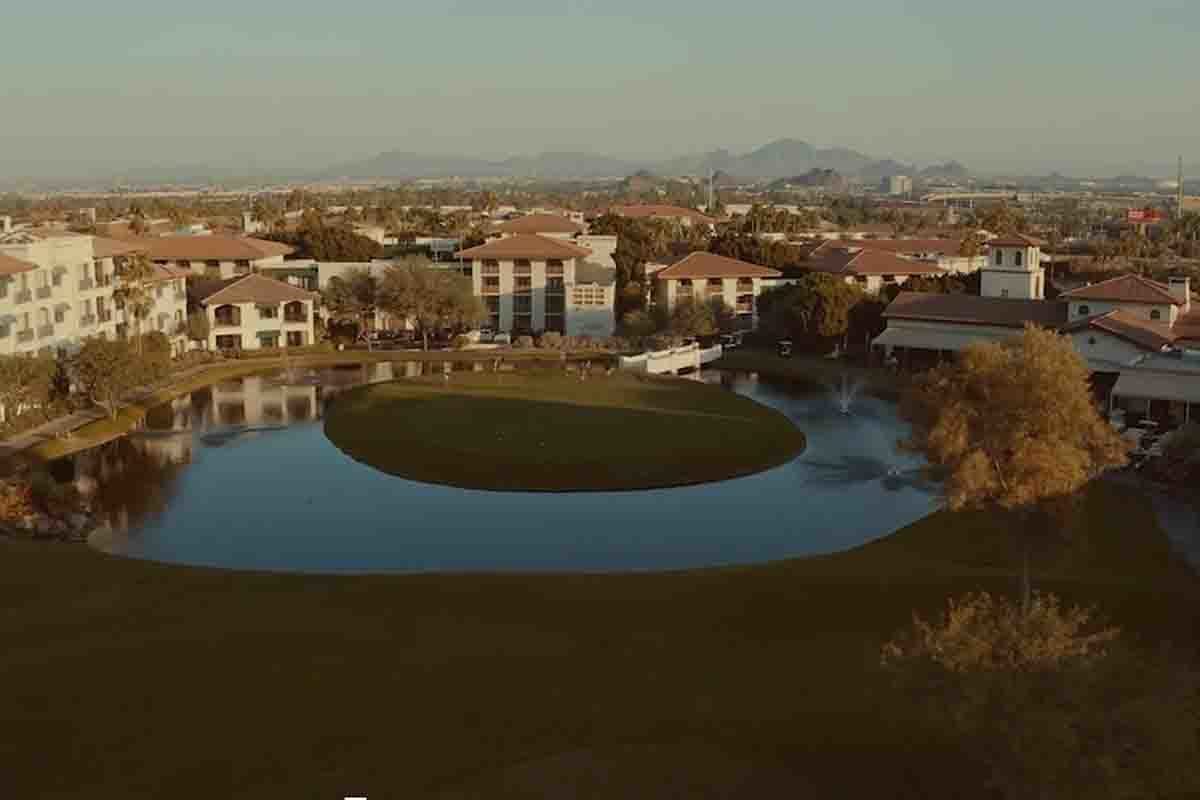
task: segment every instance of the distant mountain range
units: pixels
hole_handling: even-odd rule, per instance
[[[716,172],[742,179],[774,179],[803,174],[815,170],[833,170],[843,175],[875,180],[898,174],[918,174],[915,167],[891,160],[878,160],[855,150],[837,147],[821,149],[798,139],[781,139],[739,156],[723,149],[656,162],[634,161],[583,153],[559,152],[495,161],[465,157],[427,156],[401,151],[391,151],[365,160],[343,164],[322,172],[319,177],[330,180],[401,179],[420,179],[444,177],[493,178],[589,179],[626,176],[640,171],[662,176],[705,175]]]

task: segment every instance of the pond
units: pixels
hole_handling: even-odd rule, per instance
[[[443,364],[386,363],[248,377],[214,385],[151,411],[142,431],[54,465],[58,478],[74,481],[111,524],[112,534],[94,538],[93,546],[121,556],[213,567],[319,573],[568,571],[573,572],[664,570],[753,563],[846,550],[888,534],[932,512],[937,488],[924,481],[919,458],[895,449],[905,430],[892,403],[845,386],[825,388],[767,382],[753,375],[707,372],[702,377],[786,413],[807,435],[807,449],[796,461],[758,475],[691,487],[637,492],[561,494],[474,491],[419,483],[389,476],[349,459],[326,439],[321,421],[327,405],[352,386],[443,370]],[[458,365],[454,369],[484,369],[483,365]]]

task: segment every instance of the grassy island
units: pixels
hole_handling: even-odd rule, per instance
[[[325,418],[328,438],[352,458],[388,473],[415,480],[478,489],[548,491],[631,490],[685,485],[744,476],[786,463],[804,449],[805,437],[784,415],[720,387],[682,380],[596,372],[589,376],[549,369],[514,372],[454,373],[451,377],[403,381],[360,388],[338,399]]]

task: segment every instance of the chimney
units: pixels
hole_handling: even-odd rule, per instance
[[[1182,302],[1182,313],[1189,313],[1191,305],[1190,277],[1169,277],[1169,287],[1171,294]]]

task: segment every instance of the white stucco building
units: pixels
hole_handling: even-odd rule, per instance
[[[149,257],[156,264],[169,265],[207,279],[228,279],[265,269],[282,267],[285,256],[294,252],[292,247],[280,243],[247,237],[212,234],[151,237],[134,240],[136,244],[145,247]]]
[[[487,325],[497,331],[527,334],[553,331],[572,336],[608,337],[614,333],[615,270],[589,263],[592,252],[563,239],[525,233],[518,233],[491,240],[482,245],[460,252],[458,256],[465,268],[469,266],[475,294],[483,299],[489,315]]]
[[[749,330],[758,326],[757,297],[782,274],[777,270],[706,252],[694,252],[672,265],[655,273],[655,302],[669,314],[682,302],[708,302],[716,297],[735,313],[738,330]]]
[[[193,295],[204,310],[209,322],[209,348],[217,350],[252,350],[278,347],[282,348],[307,346],[315,342],[314,306],[317,298],[315,294],[275,279],[257,273],[222,281],[197,281],[193,288]]]
[[[119,338],[134,334],[138,326],[119,299],[121,260],[140,249],[139,245],[87,235],[27,229],[0,235],[0,354],[27,353],[76,349],[87,337]],[[150,281],[150,307],[140,324],[141,332],[159,331],[168,337],[176,354],[186,347],[183,325],[186,319],[187,303],[184,276],[169,268],[157,267]]]

